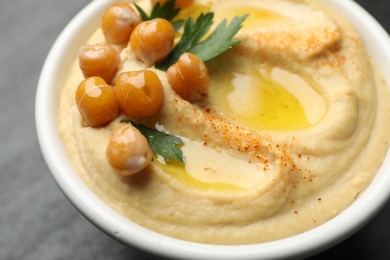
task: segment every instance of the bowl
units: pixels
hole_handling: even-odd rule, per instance
[[[68,71],[77,54],[78,47],[84,43],[95,29],[99,26],[100,15],[113,0],[98,0],[90,3],[74,17],[59,36],[49,53],[43,67],[37,87],[35,109],[37,133],[42,152],[51,173],[59,187],[74,206],[88,219],[102,230],[118,240],[129,246],[151,254],[173,259],[243,259],[279,259],[307,257],[320,252],[338,243],[355,232],[370,220],[381,208],[387,201],[390,195],[390,151],[387,155],[381,167],[373,180],[355,202],[337,216],[322,225],[303,233],[287,238],[270,242],[247,245],[217,245],[197,243],[180,240],[160,234],[134,223],[118,214],[101,201],[83,182],[73,167],[58,133],[56,117],[61,83],[65,80]],[[365,42],[368,51],[374,62],[382,71],[386,71],[390,66],[390,39],[384,29],[362,8],[352,0],[322,0],[322,2],[340,13],[350,20]],[[383,76],[390,87],[390,73]]]

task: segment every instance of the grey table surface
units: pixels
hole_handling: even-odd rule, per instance
[[[75,14],[91,1],[85,0],[21,0],[9,1],[1,0],[0,5],[0,139],[0,260],[98,259],[153,259],[119,243],[102,232],[82,216],[67,200],[54,182],[41,154],[36,135],[34,119],[34,103],[36,87],[41,67],[52,44],[63,28]],[[368,225],[354,235],[340,244],[310,259],[327,259],[334,257],[353,259],[390,259],[390,202]],[[390,0],[356,0],[363,6],[386,28],[390,32]]]

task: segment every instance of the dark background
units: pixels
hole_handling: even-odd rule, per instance
[[[68,202],[54,182],[44,161],[38,145],[34,121],[34,103],[36,86],[41,68],[51,45],[64,27],[77,12],[90,2],[86,0],[25,0],[5,1],[1,0],[0,6],[0,153],[0,260],[10,260],[99,259],[135,259],[140,260],[151,259],[117,242],[102,232],[89,222]],[[311,259],[327,259],[334,257],[349,259],[390,259],[390,202],[386,207],[366,226],[346,241]],[[358,0],[386,29],[390,32],[390,0]]]

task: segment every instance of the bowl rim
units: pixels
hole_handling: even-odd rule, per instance
[[[58,70],[65,65],[60,63],[65,57],[69,48],[68,44],[77,34],[80,38],[85,34],[89,36],[83,29],[86,23],[94,18],[96,13],[101,13],[106,6],[116,0],[101,0],[91,2],[80,11],[68,24],[63,30],[53,45],[43,66],[38,83],[35,104],[35,120],[39,144],[44,158],[55,181],[69,201],[90,221],[114,238],[131,247],[160,256],[179,259],[279,259],[302,256],[308,256],[324,250],[336,244],[355,232],[372,218],[384,205],[390,197],[390,151],[388,151],[383,164],[370,184],[353,204],[332,219],[321,225],[303,233],[286,238],[269,242],[245,245],[215,245],[184,241],[160,234],[132,222],[119,215],[105,204],[84,184],[80,178],[75,177],[75,171],[67,158],[67,154],[62,144],[57,129],[56,110],[57,100],[53,99],[59,90],[53,91],[53,86],[58,80]],[[324,4],[329,6],[343,15],[350,20],[357,31],[363,38],[371,56],[382,69],[390,66],[390,39],[387,33],[377,21],[365,10],[352,0],[321,0]],[[390,84],[390,75],[383,75],[389,88]],[[372,51],[378,49],[384,51],[380,53]]]

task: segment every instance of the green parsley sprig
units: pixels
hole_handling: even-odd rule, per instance
[[[175,0],[168,0],[165,4],[161,5],[158,2],[153,8],[149,17],[138,5],[134,4],[139,12],[143,20],[148,20],[156,18],[162,18],[166,19],[172,23],[177,31],[184,22],[184,30],[180,40],[168,57],[168,58],[156,65],[156,68],[163,70],[167,70],[172,64],[176,63],[182,53],[188,52],[192,53],[199,57],[203,61],[207,61],[212,59],[229,49],[234,45],[240,42],[239,40],[233,38],[242,27],[243,22],[249,15],[244,15],[239,17],[235,16],[229,24],[225,18],[206,39],[202,40],[208,32],[213,24],[214,12],[203,13],[194,21],[193,16],[184,21],[182,20],[171,22],[176,17],[180,10],[175,8]]]
[[[229,49],[234,45],[240,42],[239,40],[233,38],[236,33],[242,28],[242,24],[249,14],[238,17],[234,17],[230,23],[231,24],[227,24],[227,20],[225,19],[220,23],[214,31],[207,39],[193,47],[187,51],[196,55],[204,61],[210,60]]]
[[[167,70],[172,64],[176,63],[182,53],[188,52],[192,53],[199,57],[203,61],[207,61],[212,59],[229,49],[234,45],[241,41],[233,39],[233,36],[242,28],[242,24],[249,15],[245,15],[240,17],[234,17],[232,21],[228,24],[225,18],[208,37],[204,41],[200,42],[202,38],[206,35],[213,23],[214,12],[208,12],[208,13],[200,15],[194,23],[192,16],[186,20],[182,37],[167,59],[161,63],[156,65],[156,68],[163,70]]]
[[[245,15],[240,17],[235,16],[229,25],[225,18],[217,27],[204,41],[200,42],[201,39],[206,35],[213,23],[214,12],[208,12],[208,13],[200,15],[194,23],[192,16],[186,20],[182,37],[174,49],[170,54],[168,58],[161,63],[156,65],[156,68],[163,70],[167,70],[172,64],[176,63],[182,53],[188,52],[192,53],[199,57],[203,61],[207,61],[212,59],[224,52],[241,41],[233,39],[234,35],[242,28],[242,24],[249,15]]]

